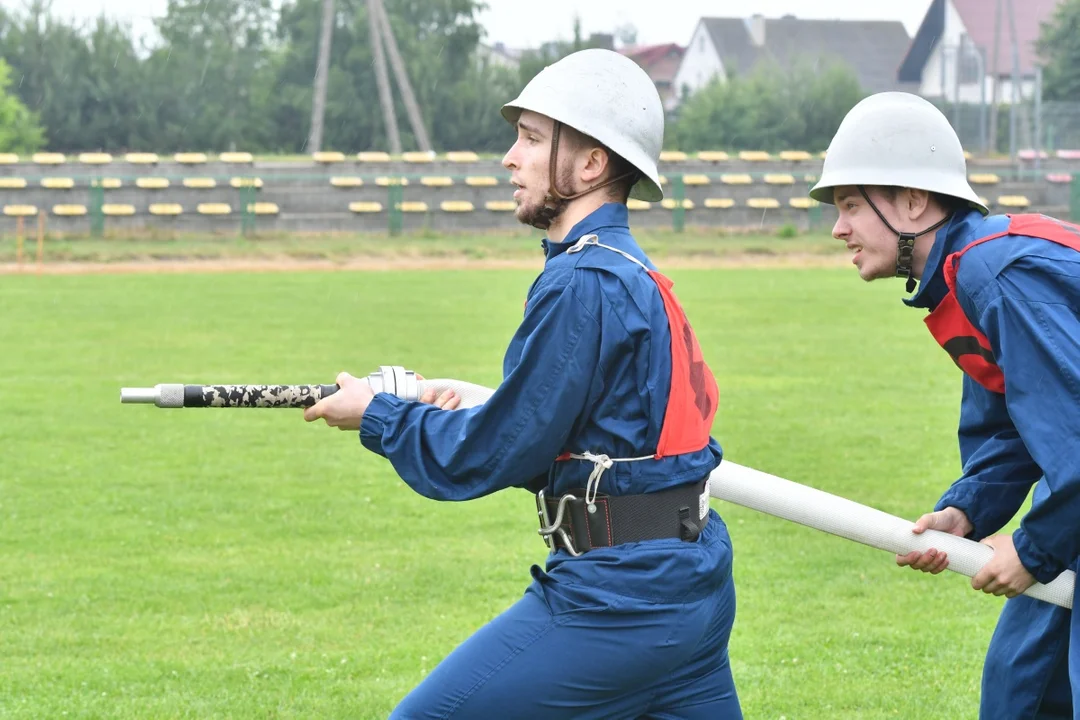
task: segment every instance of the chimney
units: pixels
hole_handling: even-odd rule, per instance
[[[751,37],[751,41],[755,47],[763,47],[765,43],[765,19],[763,15],[759,14],[753,14],[746,22],[748,31]]]

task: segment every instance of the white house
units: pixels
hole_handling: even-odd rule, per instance
[[[979,103],[992,100],[995,77],[998,83],[997,102],[1008,103],[1013,100],[1013,27],[1014,23],[1020,81],[1018,85],[1021,99],[1030,99],[1034,92],[1035,68],[1038,61],[1035,45],[1040,32],[1040,24],[1049,20],[1060,0],[1025,0],[1020,3],[1002,0],[1000,18],[997,13],[998,0],[933,0],[900,67],[899,81],[916,85],[918,94],[931,99],[942,99],[948,102]],[[995,65],[995,38],[997,42],[997,56]]]
[[[902,85],[897,78],[897,70],[910,44],[910,38],[902,23],[893,21],[859,21],[798,19],[790,14],[777,19],[754,15],[747,18],[700,18],[673,81],[680,96],[691,94],[715,78],[748,73],[761,60],[772,59],[786,68],[797,63],[838,61],[852,68],[865,90],[872,92],[897,89]]]

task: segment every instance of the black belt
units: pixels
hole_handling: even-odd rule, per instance
[[[592,549],[654,539],[675,538],[690,542],[697,540],[708,519],[708,477],[701,481],[653,493],[619,496],[597,494],[592,510],[586,505],[584,489],[573,490],[557,498],[547,498],[542,490],[535,498],[541,523],[540,533],[552,551],[563,548],[575,556]]]

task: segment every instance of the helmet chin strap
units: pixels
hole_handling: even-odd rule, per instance
[[[575,194],[567,195],[560,193],[556,186],[556,178],[559,143],[562,125],[561,121],[553,120],[553,126],[549,164],[549,188],[544,200],[544,207],[537,213],[537,217],[531,226],[544,230],[548,230],[556,217],[564,211],[569,202],[573,200],[627,178],[637,175],[636,171],[632,170],[619,176],[613,177],[599,184],[595,185]]]
[[[899,277],[907,275],[906,292],[910,294],[915,290],[916,281],[913,275],[913,262],[915,241],[917,237],[936,230],[942,226],[951,218],[951,214],[947,215],[941,220],[920,233],[908,233],[897,231],[888,221],[872,201],[863,186],[859,184],[858,188],[863,197],[889,230],[897,235],[898,252],[895,275]]]

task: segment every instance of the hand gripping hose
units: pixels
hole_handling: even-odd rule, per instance
[[[916,535],[911,531],[914,523],[841,497],[725,460],[710,476],[710,496],[869,546],[901,555],[933,548],[948,554],[950,570],[972,578],[992,557],[993,549],[981,543],[933,530]],[[338,385],[199,385],[161,384],[151,388],[124,388],[121,392],[121,403],[147,403],[162,408],[246,407],[251,408],[296,408],[307,407],[337,391]],[[436,395],[451,388],[461,396],[460,408],[474,407],[486,401],[495,392],[490,388],[452,379],[419,380],[414,373],[399,366],[383,366],[365,379],[376,392],[387,392],[407,400],[418,400],[428,388],[435,388]],[[1072,608],[1075,573],[1067,569],[1048,584],[1035,583],[1023,594],[1066,608]]]

